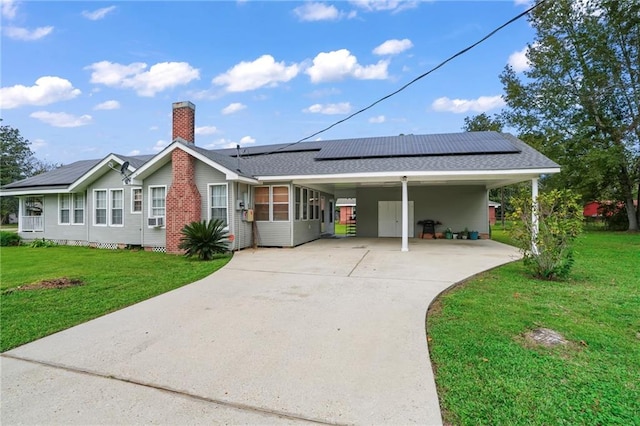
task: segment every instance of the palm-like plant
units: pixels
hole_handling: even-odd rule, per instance
[[[202,260],[211,260],[215,254],[228,252],[228,248],[226,240],[228,237],[224,222],[219,219],[207,221],[195,221],[185,226],[181,231],[182,236],[180,241],[179,248],[185,250],[185,256],[190,257],[196,255]]]

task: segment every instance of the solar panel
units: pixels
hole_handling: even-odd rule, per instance
[[[462,133],[427,135],[403,135],[397,136],[354,139],[335,141],[323,145],[315,160],[393,157],[418,156],[469,155],[508,153],[517,153],[521,151],[498,132],[466,132]]]

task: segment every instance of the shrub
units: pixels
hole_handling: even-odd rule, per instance
[[[215,254],[222,253],[226,253],[228,250],[227,242],[225,241],[228,237],[224,222],[218,219],[200,222],[196,221],[187,225],[181,230],[182,236],[180,241],[179,248],[185,250],[185,256],[190,257],[196,255],[202,260],[211,260]]]
[[[509,219],[515,222],[509,233],[522,253],[523,253],[525,264],[535,276],[549,280],[567,277],[573,264],[573,258],[572,243],[582,230],[582,208],[579,202],[579,197],[568,190],[554,190],[547,193],[541,193],[537,198],[537,206],[534,207],[530,194],[522,193],[511,200],[515,210],[509,215]],[[534,238],[534,226],[531,213],[535,210],[538,214],[538,231]],[[535,240],[535,249],[531,244]]]
[[[20,245],[21,239],[21,238],[18,234],[14,232],[4,231],[0,231],[0,246],[16,246]]]
[[[57,246],[57,243],[51,240],[47,240],[43,238],[41,239],[36,239],[32,241],[29,245],[29,247],[34,248],[45,248]]]

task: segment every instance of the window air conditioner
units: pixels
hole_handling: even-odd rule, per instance
[[[148,226],[151,227],[160,227],[164,226],[164,217],[149,217],[148,220]]]

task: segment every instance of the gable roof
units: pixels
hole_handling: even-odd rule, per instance
[[[560,166],[517,138],[507,133],[489,132],[463,132],[431,135],[405,135],[382,137],[347,139],[268,145],[241,148],[239,159],[237,149],[208,150],[178,139],[157,155],[127,156],[112,154],[100,160],[85,160],[76,162],[49,172],[4,186],[2,192],[15,194],[17,190],[41,189],[80,188],[82,182],[88,182],[95,173],[103,172],[111,158],[120,163],[129,161],[129,170],[133,172],[132,178],[144,179],[171,160],[171,151],[179,148],[225,174],[228,180],[241,180],[252,183],[267,180],[313,179],[329,176],[354,179],[376,176],[385,176],[402,174],[410,176],[444,176],[454,174],[480,175],[493,173],[498,174],[511,172],[537,174],[559,172]]]

